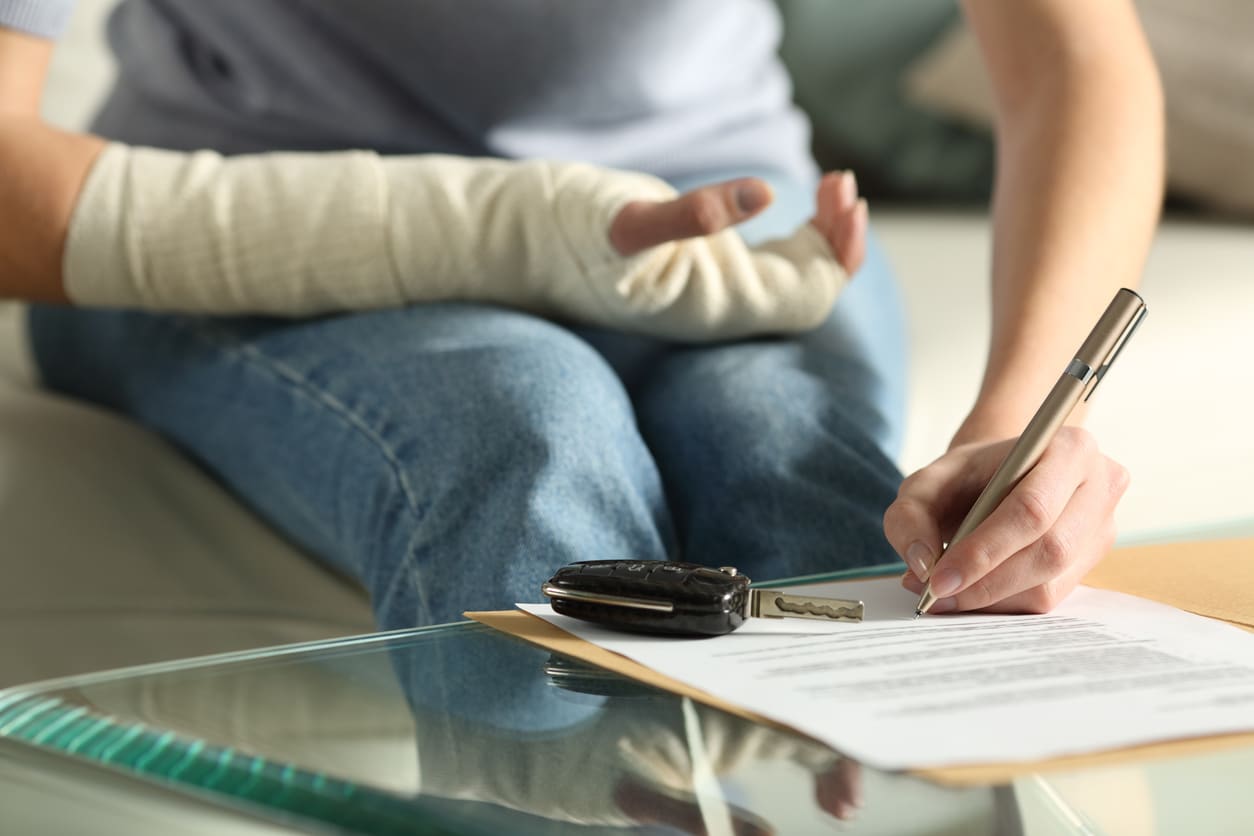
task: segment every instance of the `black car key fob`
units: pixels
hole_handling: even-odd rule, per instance
[[[863,602],[791,595],[775,590],[750,589],[750,579],[731,567],[716,569],[690,563],[663,561],[604,560],[574,563],[563,567],[541,588],[556,613],[632,632],[689,636],[714,636],[730,633],[742,625],[749,616],[796,617],[843,621],[861,621],[863,613]]]

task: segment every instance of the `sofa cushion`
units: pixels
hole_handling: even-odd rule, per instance
[[[797,101],[805,108],[813,124],[816,153],[825,167],[856,168],[862,190],[873,201],[893,198],[983,201],[988,195],[993,173],[993,149],[986,132],[922,106],[906,97],[902,78],[913,61],[952,25],[958,14],[954,0],[914,0],[908,4],[875,0],[779,0],[786,27],[781,52],[793,78]]]
[[[0,646],[0,687],[38,679],[153,661],[371,631],[374,626],[364,593],[354,584],[330,572],[284,541],[166,442],[121,418],[8,379],[0,382],[0,528],[5,532],[0,552],[4,581],[0,586],[0,628],[7,638]]]

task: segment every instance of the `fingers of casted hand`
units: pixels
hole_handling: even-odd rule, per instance
[[[820,182],[816,198],[817,211],[812,222],[828,242],[841,266],[851,275],[857,272],[865,258],[866,239],[869,221],[867,202],[859,198],[856,179],[851,171],[827,173]]]
[[[622,256],[630,256],[657,245],[677,240],[714,234],[751,218],[766,208],[774,198],[765,180],[749,177],[698,188],[670,201],[634,201],[625,205],[615,218],[610,230],[611,243]],[[828,242],[838,262],[852,276],[865,260],[869,215],[866,201],[859,198],[856,180],[852,172],[832,172],[821,178],[817,194],[817,210],[812,222]]]
[[[749,219],[764,210],[774,200],[769,184],[760,179],[749,177],[698,188],[669,201],[634,201],[625,205],[615,218],[610,229],[610,242],[621,255],[630,256],[657,245],[683,239],[714,234]]]
[[[1091,436],[1082,430],[1067,428],[1053,441],[1038,464],[980,527],[951,548],[931,578],[933,592],[939,599],[932,609],[933,613],[980,610],[998,612],[1047,612],[1060,602],[1109,549],[1114,539],[1113,511],[1130,482],[1126,469],[1100,453]],[[921,591],[923,584],[906,584]]]

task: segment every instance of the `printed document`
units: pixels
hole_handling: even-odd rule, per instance
[[[1254,730],[1254,636],[1233,626],[1128,595],[1081,586],[1051,614],[1037,616],[957,615],[913,617],[917,597],[890,579],[792,587],[787,592],[864,600],[867,610],[864,623],[825,623],[811,620],[753,618],[728,636],[694,639],[622,633],[556,614],[546,605],[518,605],[562,629],[722,699],[799,730],[868,765],[888,770],[1031,760],[1180,738]]]

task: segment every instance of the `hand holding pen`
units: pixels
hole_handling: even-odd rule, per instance
[[[977,610],[1001,612],[1046,612],[1059,602],[1104,555],[1114,540],[1113,511],[1129,483],[1126,470],[1100,453],[1091,435],[1081,429],[1062,426],[1077,403],[1090,397],[1145,314],[1144,302],[1134,292],[1121,289],[1019,438],[994,445],[967,445],[954,448],[934,463],[906,479],[885,516],[885,535],[911,568],[902,585],[921,595],[918,611],[937,613]]]

